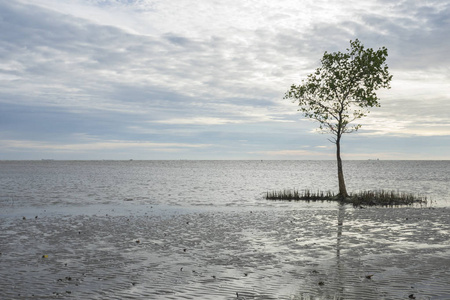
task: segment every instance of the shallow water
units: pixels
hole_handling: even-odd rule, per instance
[[[66,216],[42,215],[32,219],[10,218],[1,220],[0,295],[1,299],[60,298],[96,299],[237,299],[281,299],[406,299],[413,294],[416,299],[450,299],[450,223],[447,208],[432,209],[424,208],[379,208],[357,209],[345,207],[334,209],[302,210],[301,203],[297,209],[252,210],[219,212],[207,210],[192,212],[170,212],[160,215],[158,206],[129,216],[111,215],[72,215]]]
[[[244,207],[269,205],[262,197],[265,191],[289,189],[329,190],[337,191],[336,165],[334,161],[30,161],[0,161],[0,208],[4,209],[11,208],[57,206],[83,206],[105,204],[121,204],[126,201],[142,204],[159,204],[185,206],[235,206]],[[344,161],[344,169],[348,192],[355,192],[362,190],[398,190],[426,196],[433,201],[433,206],[450,206],[450,161]]]
[[[346,162],[349,191],[354,185],[362,189],[381,188],[424,193],[436,200],[430,206],[358,209],[333,203],[273,202],[264,200],[262,196],[266,190],[288,188],[335,189],[333,162],[68,162],[0,162],[0,299],[309,299],[414,299],[450,299],[450,226],[448,197],[449,162]]]

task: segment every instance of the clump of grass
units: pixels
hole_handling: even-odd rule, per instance
[[[351,204],[358,206],[364,205],[369,206],[393,206],[418,204],[426,204],[427,201],[426,197],[421,196],[410,193],[395,191],[375,190],[377,191],[362,191],[355,193],[351,193],[347,198],[342,198],[330,191],[325,192],[321,191],[313,192],[309,190],[285,190],[281,191],[276,191],[266,192],[265,199],[269,200],[292,201],[337,201],[342,203]]]
[[[378,190],[376,191],[361,191],[357,193],[349,195],[351,196],[343,200],[347,203],[351,203],[357,206],[359,205],[378,206],[391,206],[419,204],[426,204],[427,202],[426,197],[411,193],[396,191],[392,191]]]
[[[301,191],[293,189],[295,190],[290,190],[276,191],[266,192],[265,198],[268,200],[277,200],[298,201],[302,200],[307,201],[322,201],[331,200],[337,197],[333,192],[329,191],[325,192],[322,191],[312,192],[309,190],[303,190]]]

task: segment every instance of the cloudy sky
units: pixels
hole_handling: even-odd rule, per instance
[[[302,117],[295,104],[282,98],[292,83],[298,83],[317,67],[324,52],[345,51],[350,41],[358,37],[365,46],[376,49],[385,46],[389,50],[388,64],[393,78],[392,89],[380,91],[381,107],[372,109],[359,132],[345,135],[342,141],[343,159],[450,159],[450,1],[326,0],[170,0],[0,0],[0,159],[334,159],[334,146],[325,135],[316,133],[317,124]]]

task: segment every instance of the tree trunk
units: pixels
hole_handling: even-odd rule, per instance
[[[347,190],[346,192],[346,188],[343,171],[342,162],[340,154],[340,136],[338,136],[336,140],[336,144],[337,150],[336,155],[337,153],[337,158],[338,176],[339,190],[339,194],[338,196],[342,198],[348,197]]]

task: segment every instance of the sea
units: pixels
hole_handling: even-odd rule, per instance
[[[289,190],[329,191],[338,192],[336,161],[275,161],[259,160],[237,161],[184,160],[160,161],[74,161],[42,160],[38,161],[0,161],[0,299],[196,299],[227,300],[236,299],[337,300],[450,299],[450,161],[344,161],[344,173],[348,192],[379,190],[410,193],[427,199],[427,203],[396,207],[355,207],[327,201],[307,202],[265,200],[266,192]]]
[[[91,207],[106,205],[132,206],[147,205],[160,205],[189,208],[202,206],[218,208],[229,207],[263,207],[273,205],[263,197],[267,191],[297,190],[324,191],[338,192],[336,161],[268,161],[264,160],[236,161],[200,161],[196,160],[146,161],[63,161],[43,160],[41,161],[0,161],[0,215],[5,215],[42,209],[56,210],[60,208],[74,213],[78,210],[85,212]],[[375,190],[396,191],[409,193],[427,198],[429,205],[441,207],[450,205],[450,161],[394,161],[368,160],[366,161],[344,161],[344,173],[348,192]]]

